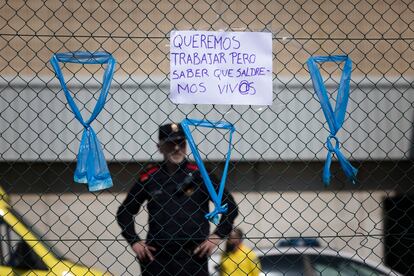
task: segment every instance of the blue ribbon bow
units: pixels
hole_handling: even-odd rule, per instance
[[[324,56],[310,57],[307,62],[308,69],[309,69],[314,89],[320,101],[322,109],[330,129],[330,134],[327,139],[326,144],[328,152],[323,171],[323,181],[325,185],[329,185],[331,176],[330,172],[330,168],[332,161],[332,154],[336,155],[341,166],[344,172],[350,181],[355,184],[358,169],[354,168],[341,152],[339,146],[339,141],[336,135],[342,126],[344,121],[349,97],[350,82],[352,67],[352,61],[347,55],[338,55],[336,56]],[[332,107],[319,69],[316,63],[331,62],[341,62],[345,61],[345,62],[339,86],[336,102],[335,111]],[[332,145],[332,140],[335,140],[335,146]]]
[[[207,219],[217,225],[219,222],[219,214],[223,214],[227,212],[227,204],[221,205],[225,185],[226,181],[231,152],[232,136],[235,131],[235,129],[233,125],[227,122],[213,122],[205,120],[184,119],[181,123],[186,137],[196,162],[200,170],[201,175],[203,179],[215,207],[213,211],[205,215],[206,219]],[[226,129],[230,130],[229,145],[225,163],[224,169],[220,183],[218,194],[216,191],[209,176],[193,138],[189,126],[203,127],[221,129]]]
[[[111,54],[104,52],[72,52],[68,53],[60,53],[54,54],[50,61],[63,90],[69,105],[76,118],[84,127],[78,154],[77,159],[77,165],[74,176],[74,181],[78,183],[87,183],[90,191],[98,191],[112,187],[113,183],[103,153],[100,143],[91,125],[103,108],[105,103],[113,76],[116,61]],[[103,87],[90,118],[86,122],[83,118],[76,104],[67,87],[61,70],[59,66],[58,62],[67,63],[92,64],[107,64],[103,79]]]

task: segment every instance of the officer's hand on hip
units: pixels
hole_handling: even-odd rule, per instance
[[[154,257],[152,253],[153,252],[157,251],[156,250],[154,247],[147,245],[144,241],[140,241],[135,243],[132,245],[132,248],[135,253],[140,261],[145,261],[147,260],[154,261]]]
[[[221,241],[221,238],[217,235],[213,234],[209,236],[207,240],[206,240],[201,244],[194,250],[194,254],[200,256],[198,257],[210,256],[214,250],[218,246]]]

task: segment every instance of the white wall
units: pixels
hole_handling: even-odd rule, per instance
[[[274,104],[269,107],[224,106],[186,105],[174,105],[168,98],[169,82],[165,80],[157,82],[157,77],[145,80],[137,79],[115,80],[107,101],[105,108],[93,124],[104,147],[105,155],[108,160],[156,160],[161,158],[156,147],[159,124],[174,121],[181,121],[186,115],[190,118],[206,118],[210,120],[226,120],[235,124],[237,132],[234,137],[234,148],[232,152],[232,159],[240,160],[320,160],[325,158],[326,152],[324,145],[328,133],[326,121],[314,92],[309,78],[301,79],[296,78],[288,80],[274,80]],[[63,93],[56,79],[52,78],[45,80],[17,77],[1,88],[0,107],[1,112],[0,121],[0,160],[53,160],[74,160],[79,146],[82,128],[69,110]],[[345,155],[351,159],[406,159],[411,147],[414,93],[407,86],[410,82],[402,78],[394,80],[386,79],[352,78],[358,86],[352,86],[346,121],[338,136],[342,142]],[[227,143],[219,132],[207,130],[193,133],[204,158],[211,160],[222,160],[226,152]],[[94,106],[93,94],[81,88],[82,80],[70,88],[76,92],[79,101],[83,103],[87,102],[84,114],[89,114]],[[95,93],[96,98],[100,90],[100,84],[86,82]],[[285,88],[280,82],[289,83]],[[121,87],[114,84],[122,83]]]
[[[367,257],[380,262],[383,255],[383,245],[381,241],[383,228],[381,201],[391,193],[384,191],[378,192],[300,192],[237,193],[234,195],[241,211],[236,223],[246,233],[248,245],[266,248],[277,242],[280,237],[320,236],[323,244],[336,249],[354,252],[363,258]],[[139,267],[127,243],[121,240],[120,230],[115,220],[115,213],[125,194],[115,195],[104,193],[100,195],[89,194],[37,195],[12,196],[13,206],[42,233],[45,233],[45,238],[58,241],[55,246],[72,261],[79,261],[87,265],[107,270],[116,275],[137,275]],[[146,226],[146,214],[145,209],[136,217],[136,228],[145,238]]]

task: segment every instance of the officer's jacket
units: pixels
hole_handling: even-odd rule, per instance
[[[209,203],[210,197],[197,166],[186,161],[181,164],[179,169],[172,175],[168,174],[164,165],[157,165],[150,168],[140,175],[139,181],[135,184],[129,192],[125,200],[118,209],[117,218],[119,224],[122,230],[122,235],[131,245],[140,239],[135,230],[134,217],[139,211],[142,204],[147,200],[147,207],[149,218],[149,227],[147,237],[147,243],[155,242],[159,244],[170,241],[185,241],[192,240],[200,243],[208,237],[209,233],[209,221],[204,217],[209,211]],[[228,213],[222,216],[220,222],[214,233],[221,237],[227,236],[232,229],[234,221],[238,213],[237,207],[231,195],[225,188],[223,198],[223,204],[228,203]]]

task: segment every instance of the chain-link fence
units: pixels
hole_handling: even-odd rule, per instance
[[[244,244],[255,251],[261,261],[262,269],[272,268],[283,275],[393,275],[389,268],[407,276],[414,273],[413,235],[414,231],[413,197],[411,187],[414,177],[412,158],[414,24],[414,3],[410,1],[265,1],[109,1],[3,1],[0,6],[0,183],[9,197],[10,207],[0,206],[1,224],[0,275],[25,274],[14,261],[20,240],[24,239],[40,257],[35,275],[46,275],[61,264],[51,257],[67,257],[66,270],[78,276],[87,273],[77,269],[80,264],[116,275],[137,275],[141,269],[135,255],[123,237],[115,216],[127,193],[148,165],[163,160],[157,148],[159,125],[189,118],[230,121],[236,128],[227,184],[240,211],[235,223],[244,233]],[[273,33],[273,106],[175,105],[169,99],[169,35],[172,30],[264,31]],[[107,51],[117,59],[117,66],[106,104],[93,126],[101,142],[114,182],[114,187],[105,192],[89,193],[86,186],[73,183],[76,156],[83,128],[73,116],[49,61],[55,52]],[[321,175],[326,155],[325,140],[329,133],[324,115],[313,89],[306,63],[311,55],[347,54],[353,61],[350,97],[344,125],[338,134],[344,155],[359,169],[358,182],[354,185],[348,181],[337,163],[333,164],[331,186],[323,186]],[[85,116],[91,113],[102,86],[103,65],[63,65],[63,72],[76,102]],[[214,130],[207,132],[194,131],[206,166],[217,176],[221,175],[227,145],[220,133]],[[341,68],[337,63],[321,68],[331,94],[336,96]],[[135,217],[135,228],[142,239],[148,232],[148,205]],[[308,242],[321,245],[297,246],[279,242],[286,239],[309,238]],[[209,261],[212,274],[225,248],[223,243]]]

